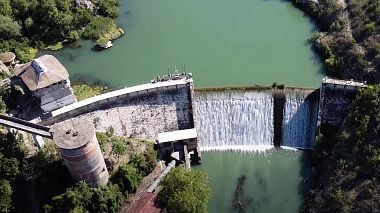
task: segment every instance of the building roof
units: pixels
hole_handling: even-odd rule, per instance
[[[6,53],[1,53],[0,56],[0,61],[3,63],[7,63],[11,62],[15,60],[16,56],[13,52],[4,52]]]
[[[45,55],[35,59],[21,67],[16,70],[16,75],[22,78],[23,82],[26,84],[30,91],[34,91],[38,89],[44,88],[64,80],[67,80],[69,76],[68,72],[64,66],[52,55]]]
[[[95,129],[93,123],[87,120],[73,120],[69,119],[61,123],[57,123],[53,125],[50,131],[53,135],[53,140],[56,145],[62,149],[75,149],[79,148],[92,141],[94,137],[95,133]]]
[[[148,192],[145,192],[133,205],[128,211],[128,213],[159,213],[160,211],[161,210],[157,207],[155,205],[156,194]]]
[[[188,139],[197,138],[197,133],[195,128],[191,129],[179,130],[176,131],[159,133],[158,136],[158,142],[161,143],[176,141]]]

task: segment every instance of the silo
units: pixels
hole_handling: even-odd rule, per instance
[[[56,124],[50,129],[53,134],[53,141],[58,146],[60,154],[64,161],[74,180],[79,181],[83,180],[93,187],[101,186],[106,184],[109,176],[101,150],[97,140],[93,123],[86,120],[69,120]]]

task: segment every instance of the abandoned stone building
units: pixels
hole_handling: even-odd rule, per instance
[[[54,56],[50,55],[45,55],[35,59],[28,63],[16,69],[16,76],[22,79],[26,86],[34,97],[37,98],[41,108],[44,112],[50,112],[57,109],[70,104],[76,102],[76,98],[70,85],[69,75],[66,69]]]

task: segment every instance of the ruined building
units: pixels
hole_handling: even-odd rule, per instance
[[[55,124],[51,129],[53,136],[53,141],[58,147],[61,155],[74,180],[79,181],[83,180],[92,187],[102,186],[106,184],[109,176],[101,150],[96,137],[94,125],[90,122],[86,120],[68,120],[61,123]]]
[[[62,107],[76,102],[76,99],[73,93],[73,91],[70,85],[69,76],[68,72],[64,66],[52,55],[45,55],[31,61],[23,66],[16,68],[16,76],[20,77],[27,87],[31,92],[33,96],[37,98],[40,104],[41,109],[45,112],[49,112]]]

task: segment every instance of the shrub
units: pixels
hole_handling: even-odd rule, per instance
[[[93,19],[91,21],[87,27],[85,29],[83,33],[83,37],[85,38],[92,39],[96,40],[100,38],[105,34],[117,28],[116,25],[112,19],[100,16],[101,17],[96,17]]]
[[[115,173],[111,179],[111,181],[119,186],[124,195],[135,192],[138,186],[138,185],[142,178],[138,173],[136,168],[129,164],[119,167],[119,170]]]

